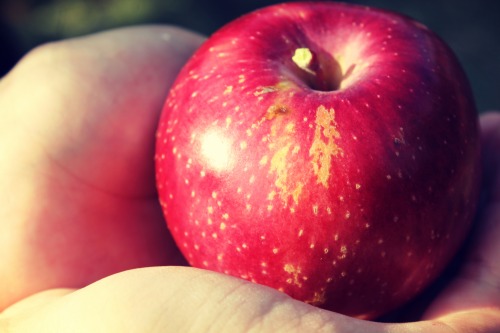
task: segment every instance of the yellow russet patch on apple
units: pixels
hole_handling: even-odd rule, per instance
[[[316,124],[313,142],[308,153],[312,157],[313,171],[317,178],[317,182],[328,188],[332,158],[342,153],[341,149],[336,143],[336,139],[340,138],[340,134],[337,129],[337,125],[335,119],[335,114],[334,109],[327,110],[322,104],[316,111],[315,125]]]
[[[326,299],[325,295],[326,291],[324,290],[323,290],[319,292],[314,292],[314,296],[310,299],[304,302],[315,306],[320,306],[325,303]]]
[[[277,177],[275,184],[281,191],[281,195],[282,199],[284,193],[286,199],[288,168],[286,158],[292,144],[287,144],[276,151],[271,159],[270,168],[270,173],[276,173]]]
[[[285,272],[289,273],[292,277],[288,279],[287,280],[288,283],[293,284],[299,287],[299,288],[302,287],[302,283],[299,278],[299,274],[301,273],[301,269],[291,264],[285,264],[284,267]]]
[[[288,158],[292,153],[293,140],[292,136],[295,129],[292,123],[283,124],[283,122],[279,121],[273,124],[270,134],[272,138],[269,149],[274,152],[270,162],[269,172],[276,174],[277,177],[275,183],[276,186],[279,190],[279,196],[287,206],[288,198],[292,197],[293,201],[298,204],[300,194],[301,194],[304,183],[298,180],[292,179],[289,175],[289,170],[292,165]]]

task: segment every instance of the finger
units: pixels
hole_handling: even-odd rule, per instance
[[[178,28],[159,26],[125,28],[50,44],[40,47],[28,54],[0,84],[0,106],[1,112],[0,130],[2,143],[12,143],[2,151],[9,151],[18,160],[23,157],[32,165],[37,159],[36,168],[42,169],[41,160],[53,167],[56,163],[68,173],[93,186],[115,193],[132,196],[154,194],[153,152],[156,123],[168,90],[180,68],[195,49],[204,40],[201,36]]]
[[[500,325],[500,265],[498,259],[500,255],[500,222],[500,113],[488,113],[481,117],[482,154],[483,158],[483,197],[480,209],[468,248],[468,252],[465,263],[459,275],[436,300],[427,312],[425,318],[442,318],[453,319],[459,328],[459,321],[455,320],[457,316],[485,311],[490,313],[489,323],[497,330]]]
[[[11,333],[36,331],[40,333],[57,331],[86,332],[216,332],[220,333],[257,332],[340,332],[344,333],[365,332],[422,332],[457,333],[441,322],[424,322],[409,324],[383,324],[355,319],[316,308],[312,306],[292,299],[284,294],[270,288],[216,273],[192,268],[172,267],[157,267],[124,272],[104,279],[88,287],[62,297],[53,299],[43,307],[33,308],[28,313],[4,316],[3,322],[8,324]]]
[[[484,187],[487,191],[487,199],[496,202],[500,202],[500,112],[488,112],[483,115],[480,120],[483,151],[482,150],[483,160],[483,171]]]
[[[182,263],[182,259],[167,230],[156,195],[154,180],[154,141],[156,122],[169,87],[183,63],[204,39],[199,35],[174,27],[149,26],[120,29],[43,46],[30,53],[0,83],[0,233],[0,311],[13,302],[41,290],[60,287],[81,287],[108,275],[130,268]]]

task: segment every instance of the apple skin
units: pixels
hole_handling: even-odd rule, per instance
[[[359,318],[373,318],[402,305],[424,289],[441,273],[467,235],[476,210],[480,174],[477,112],[468,81],[457,59],[443,41],[421,24],[398,14],[360,6],[326,2],[319,2],[276,4],[246,15],[226,25],[207,40],[181,71],[167,98],[157,132],[156,173],[160,199],[168,226],[181,250],[191,265],[228,274],[275,288],[308,303]],[[312,60],[303,65],[292,59],[298,49],[309,49]]]

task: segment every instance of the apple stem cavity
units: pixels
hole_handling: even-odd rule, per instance
[[[339,89],[343,77],[341,68],[337,61],[329,54],[325,51],[317,52],[313,52],[310,48],[304,47],[300,47],[295,50],[291,59],[294,64],[293,71],[298,77],[302,81],[311,89],[321,91],[334,91]]]

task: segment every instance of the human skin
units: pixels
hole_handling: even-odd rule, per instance
[[[177,28],[154,26],[122,29],[44,46],[31,52],[0,83],[0,231],[0,314],[0,331],[9,333],[24,332],[253,332],[499,332],[500,325],[500,222],[500,113],[488,113],[481,117],[484,174],[483,199],[475,230],[460,270],[434,300],[423,316],[410,323],[387,324],[354,319],[298,302],[275,290],[221,274],[177,265],[182,262],[166,231],[156,198],[153,174],[154,136],[155,126],[167,91],[181,66],[203,39],[199,36]],[[96,226],[103,228],[104,232],[96,234]],[[140,235],[144,241],[134,239]]]

